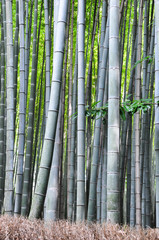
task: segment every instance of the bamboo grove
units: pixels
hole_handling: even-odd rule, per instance
[[[0,7],[0,146],[0,213],[17,216],[21,215],[30,218],[41,218],[46,221],[62,219],[79,222],[83,221],[103,223],[109,221],[116,223],[128,224],[132,227],[159,227],[159,0],[38,0],[0,0]]]

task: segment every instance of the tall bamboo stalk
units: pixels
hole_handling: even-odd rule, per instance
[[[13,51],[14,59],[14,63],[13,61],[14,67],[14,76],[13,74],[14,82],[14,120],[16,120],[16,111],[17,95],[17,84],[18,68],[18,62],[19,48],[19,44],[18,40],[19,36],[19,0],[16,0],[16,26],[15,30],[14,45]]]
[[[91,171],[90,181],[89,192],[88,212],[88,214],[87,218],[90,221],[94,220],[95,216],[95,212],[96,194],[97,174],[98,165],[99,153],[100,138],[101,122],[101,118],[100,118],[97,116],[95,123],[94,135],[93,150],[92,162]],[[107,65],[108,59],[108,55],[109,47],[108,49],[109,41],[109,28],[107,27],[105,34],[104,49],[102,57],[102,61],[101,66],[99,77],[99,84],[98,91],[97,106],[98,108],[102,106],[103,105],[104,95],[105,80]],[[108,22],[107,20],[107,24],[108,26]]]
[[[140,114],[138,111],[135,115],[134,121],[135,123],[135,159],[135,187],[136,205],[136,225],[138,228],[141,224],[141,204],[140,200],[141,196],[140,187],[140,160],[139,153],[140,135]],[[143,13],[143,1],[141,0],[140,5],[139,21],[138,28],[138,45],[137,56],[137,60],[138,62],[141,58],[141,54],[142,38],[142,31]],[[135,99],[138,100],[140,99],[140,91],[141,73],[141,64],[138,64],[136,68],[135,88]]]
[[[158,105],[156,106],[155,107],[155,146],[156,164],[156,227],[159,228],[159,109]],[[155,0],[155,102],[156,104],[158,100],[159,102],[159,80],[158,82],[159,76],[159,14],[158,16],[159,8],[159,0]]]
[[[73,109],[73,98],[72,94],[73,94],[72,90],[73,82],[73,33],[74,15],[74,0],[72,0],[72,7],[71,14],[72,12],[71,19],[71,29],[70,50],[70,70],[69,89],[69,113],[68,118],[69,116],[68,125],[68,134],[69,134],[68,138],[70,142],[69,141],[68,156],[68,160],[67,179],[67,215],[68,219],[72,220],[73,212],[73,197],[74,189],[73,191],[74,181],[74,158],[75,157],[71,158],[71,148],[73,143],[72,142],[72,136],[73,138],[75,137],[71,135],[73,134],[74,136],[75,128],[72,132],[72,127],[73,127],[72,123],[72,119],[71,117]],[[74,97],[74,102],[76,102],[76,98],[75,100],[76,95]],[[76,84],[76,83],[77,82],[73,83]],[[76,93],[76,92],[74,93],[75,95]],[[77,56],[76,57],[77,59]]]
[[[13,170],[14,150],[14,93],[13,72],[13,39],[12,18],[12,1],[10,0],[6,0],[6,26],[7,46],[7,127],[6,132],[7,130],[6,137],[6,162],[5,183],[5,191],[4,206],[4,212],[10,215],[13,213]]]
[[[107,174],[107,219],[114,223],[119,222],[120,213],[119,208],[119,87],[120,83],[119,74],[119,0],[110,0],[110,17],[109,40],[109,88],[108,93],[109,91],[108,97],[109,95],[108,102],[108,143]]]
[[[48,1],[46,0],[44,0],[45,23],[45,37],[46,53],[46,70],[45,68],[46,74],[45,72],[46,76],[46,89],[45,100],[46,104],[45,108],[46,114],[45,112],[46,118],[47,119],[48,110],[49,106],[50,94],[50,37],[49,20],[48,3]]]
[[[84,56],[85,29],[85,1],[83,0],[78,0],[78,108],[77,129],[77,213],[76,220],[79,221],[83,221],[85,218],[85,69]]]
[[[55,57],[52,81],[50,101],[48,113],[48,118],[47,122],[43,148],[39,170],[37,180],[34,196],[33,197],[31,209],[29,217],[32,218],[39,217],[41,213],[43,206],[47,187],[48,181],[48,177],[50,170],[50,166],[52,157],[52,153],[54,146],[54,142],[57,123],[58,111],[59,110],[60,92],[62,74],[63,58],[64,53],[65,33],[65,28],[67,16],[67,12],[68,0],[61,0],[60,2],[58,19],[57,28],[56,42],[54,56]]]
[[[4,195],[4,179],[5,161],[5,157],[4,140],[4,129],[5,107],[5,54],[4,37],[4,29],[3,24],[2,22],[1,31],[1,94],[0,111],[0,213],[2,213],[1,210],[2,210]],[[3,15],[3,11],[1,15],[2,17]]]
[[[16,178],[15,198],[14,215],[20,214],[21,210],[22,187],[23,181],[23,166],[24,154],[25,134],[25,86],[25,50],[24,31],[24,4],[23,0],[19,0],[19,10],[20,8],[19,15],[20,37],[20,92],[19,101],[20,105],[19,114],[19,139],[18,154],[18,158]]]
[[[29,45],[28,42],[29,38],[28,33],[29,28],[28,30],[28,0],[26,1],[26,5],[25,9],[26,11],[26,15],[25,30],[25,108],[26,106],[27,98],[28,82],[28,54],[29,56],[28,52],[29,54],[28,45]]]
[[[35,98],[36,80],[36,55],[36,51],[37,43],[36,45],[37,35],[37,14],[38,6],[38,2],[37,0],[35,1],[34,12],[34,20],[33,47],[32,62],[32,66],[31,85],[30,95],[29,104],[29,111],[28,129],[26,143],[26,150],[25,161],[24,172],[23,185],[22,198],[21,213],[24,217],[25,216],[28,214],[29,206],[28,207],[29,201],[29,193],[30,195],[29,189],[31,182],[30,183],[31,173],[32,154],[33,144],[33,135],[34,115]]]
[[[59,185],[59,177],[60,159],[60,131],[61,113],[61,105],[60,105],[58,118],[56,134],[55,139],[55,145],[54,149],[52,163],[49,178],[47,193],[46,202],[46,210],[45,219],[46,221],[55,220],[53,221],[57,220],[58,203]]]

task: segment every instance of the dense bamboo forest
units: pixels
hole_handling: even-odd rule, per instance
[[[66,220],[79,223],[83,221],[99,223],[109,222],[129,225],[133,227],[159,227],[159,0],[32,0],[0,0],[0,171],[0,214],[29,217],[29,219],[40,218],[46,221]]]

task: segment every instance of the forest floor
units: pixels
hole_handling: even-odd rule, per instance
[[[135,229],[131,229],[127,226],[121,227],[118,225],[110,225],[112,224],[105,225],[93,224],[89,225],[84,223],[78,224],[72,224],[66,221],[61,221],[45,224],[41,221],[37,220],[32,221],[22,218],[16,218],[5,216],[0,216],[0,240],[42,240],[64,240],[68,239],[73,240],[106,240],[104,239],[113,240],[120,240],[124,239],[137,240],[142,240],[147,239],[154,240],[159,239],[159,230],[155,229],[150,229],[136,231]]]

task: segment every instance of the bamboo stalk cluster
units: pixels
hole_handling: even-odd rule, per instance
[[[21,0],[0,0],[1,14],[0,24],[1,28],[0,78],[0,214],[29,216],[29,218],[44,218],[45,221],[63,219],[80,222],[84,220],[102,222],[125,223],[139,227],[154,226],[159,227],[159,163],[159,136],[158,132],[159,120],[159,81],[159,0],[142,1],[130,0],[94,0],[85,1],[81,0],[29,0],[25,1]],[[120,103],[127,99],[132,102],[147,99],[154,99],[155,104],[146,111],[137,110],[133,116],[126,112],[124,119],[120,118]],[[94,120],[85,110],[95,106],[98,110],[107,104],[108,111],[103,120],[97,113]]]

